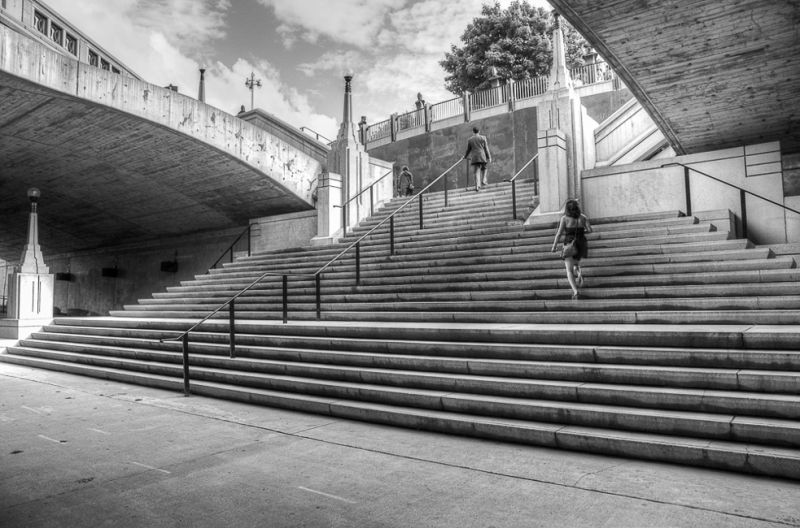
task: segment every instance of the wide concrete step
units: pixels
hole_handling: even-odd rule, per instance
[[[321,293],[321,308],[325,311],[355,310],[394,311],[406,310],[425,311],[470,311],[605,310],[669,310],[692,309],[699,310],[746,309],[755,310],[800,309],[800,283],[776,283],[757,285],[675,286],[639,288],[584,288],[578,301],[571,299],[572,291],[568,288],[542,290],[464,291],[372,293],[352,293],[344,295]],[[136,312],[161,312],[168,311],[211,312],[227,301],[225,297],[217,298],[181,299],[124,306],[124,310]],[[275,311],[284,309],[282,296],[276,294],[268,296],[237,298],[236,313],[255,311]],[[292,309],[316,310],[316,296],[311,291],[287,296]],[[331,296],[338,301],[331,302]]]
[[[479,415],[656,433],[796,447],[800,445],[800,423],[793,420],[722,413],[696,412],[632,407],[618,404],[584,403],[577,399],[560,401],[539,399],[545,386],[540,382],[508,378],[492,380],[488,377],[391,371],[386,369],[352,369],[322,365],[281,365],[250,359],[234,360],[219,358],[215,363],[223,367],[190,365],[192,379],[327,397],[354,399],[384,404],[409,406]],[[11,354],[109,368],[180,377],[184,374],[177,353],[169,354],[169,362],[157,361],[153,352],[144,351],[146,359],[72,353],[12,346]],[[771,402],[777,407],[779,400],[789,408],[796,397],[776,398]],[[195,358],[201,365],[207,358]],[[712,401],[719,393],[708,396]],[[573,388],[566,388],[566,392],[575,392]],[[768,398],[753,396],[751,400]]]
[[[712,274],[708,273],[658,276],[614,276],[608,277],[586,276],[582,289],[582,296],[587,299],[701,297],[800,295],[800,269],[786,269],[770,274],[760,271]],[[387,284],[355,286],[351,281],[349,285],[333,286],[326,282],[320,293],[327,298],[338,296],[344,302],[373,302],[455,300],[481,300],[502,299],[507,300],[554,299],[562,298],[569,285],[566,278],[503,280],[487,276],[484,280],[460,282],[431,282],[399,281]],[[229,290],[208,290],[139,300],[138,305],[163,305],[218,303],[232,297]],[[246,292],[237,299],[238,305],[269,302],[282,295],[282,284],[273,284],[273,288],[263,288]],[[301,284],[292,282],[287,294],[295,301],[308,301],[317,298],[313,280],[308,280]]]
[[[474,372],[471,361],[490,360],[569,362],[608,364],[790,371],[800,371],[800,350],[769,350],[729,348],[565,345],[551,344],[493,342],[458,342],[437,340],[314,336],[271,333],[258,334],[238,332],[236,337],[237,355],[288,360],[346,364],[352,366],[386,366],[398,362],[404,368],[422,370],[429,368],[416,358],[454,359],[446,364],[449,372]],[[126,327],[68,326],[63,319],[62,324],[48,325],[40,332],[33,333],[30,339],[86,344],[110,347],[127,347],[179,351],[182,345],[174,340],[175,330]],[[192,350],[213,352],[216,348],[201,348],[206,345],[228,348],[230,335],[226,332],[203,331],[191,334]],[[506,375],[514,376],[516,371],[512,369]]]
[[[612,310],[610,301],[596,302],[588,312],[583,306],[563,303],[557,308],[554,303],[544,311],[525,311],[520,308],[514,309],[504,306],[504,311],[484,311],[490,308],[483,305],[483,311],[467,303],[462,306],[441,306],[438,310],[426,305],[415,306],[410,303],[394,306],[394,311],[385,307],[377,311],[373,306],[363,306],[361,311],[353,305],[343,307],[339,310],[331,310],[330,306],[322,305],[321,320],[351,322],[358,321],[415,323],[425,321],[441,323],[446,322],[468,323],[555,324],[574,319],[590,324],[667,324],[671,325],[696,324],[797,325],[800,321],[797,309],[740,309],[735,302],[723,303],[703,309],[696,309],[696,303],[687,300],[681,303],[671,302],[672,309],[622,309]],[[139,310],[121,310],[109,312],[115,317],[171,319],[178,318],[200,319],[208,313],[188,310],[155,311]],[[289,302],[288,320],[309,321],[317,319],[314,305],[304,304],[297,306]],[[237,311],[237,319],[264,320],[282,320],[283,310],[267,310]],[[227,308],[211,316],[218,319],[228,318]]]
[[[345,352],[238,345],[235,359],[228,358],[229,347],[223,344],[191,343],[191,365],[334,380],[504,396],[601,403],[675,410],[699,410],[703,412],[723,412],[794,419],[800,418],[800,371],[790,372],[746,369],[607,364],[576,362],[490,359],[477,357],[444,358],[435,356]],[[21,340],[11,353],[90,363],[98,357],[169,363],[181,363],[181,344],[174,341],[163,342],[116,338],[110,346],[97,338],[76,340],[63,335]]]
[[[353,293],[419,292],[507,290],[532,290],[569,287],[564,271],[554,268],[550,270],[515,270],[493,273],[427,274],[415,276],[412,281],[398,275],[364,280],[357,286],[352,278],[333,279],[327,278],[321,283],[323,292],[327,295],[341,295]],[[691,285],[791,282],[800,280],[800,270],[791,267],[795,262],[790,258],[770,259],[767,266],[761,260],[709,263],[701,267],[699,273],[660,273],[650,268],[624,275],[612,274],[619,273],[619,269],[609,267],[587,268],[584,272],[587,286],[595,287]],[[154,293],[152,299],[140,299],[139,304],[156,304],[169,302],[175,299],[195,300],[208,299],[201,302],[213,302],[228,299],[237,291],[232,285],[215,285],[189,290]],[[241,295],[245,299],[282,294],[282,284],[268,280]],[[313,279],[294,278],[287,283],[290,295],[314,295],[316,290]]]
[[[470,394],[457,394],[440,391],[400,390],[341,382],[334,384],[305,383],[306,391],[288,392],[269,387],[285,385],[286,379],[246,373],[242,376],[254,386],[240,386],[227,383],[229,373],[214,369],[194,368],[199,378],[192,382],[191,389],[195,394],[239,400],[302,411],[445,432],[466,432],[454,428],[454,423],[460,423],[473,435],[500,440],[512,440],[564,448],[556,442],[555,434],[564,435],[565,428],[574,428],[581,438],[574,448],[591,452],[624,451],[626,456],[693,464],[731,470],[755,472],[790,478],[800,478],[800,452],[797,447],[795,421],[673,411],[659,411],[631,408],[497,397],[483,398]],[[151,373],[8,355],[3,358],[15,363],[176,390],[182,389],[179,365],[166,365]],[[638,451],[629,444],[634,438],[648,446]],[[365,399],[376,395],[393,403],[374,402]],[[789,444],[785,447],[764,444],[761,440]],[[753,437],[758,442],[750,443],[744,439]],[[309,394],[310,389],[322,394]]]
[[[728,272],[760,271],[759,282],[769,282],[763,278],[771,271],[795,269],[795,261],[790,257],[780,257],[767,260],[768,250],[719,251],[720,259],[710,261],[689,259],[706,258],[706,255],[691,253],[666,257],[662,256],[647,259],[655,264],[615,264],[616,259],[592,259],[581,264],[584,276],[596,278],[607,277],[617,277],[635,284],[660,275],[693,274],[718,276]],[[421,269],[413,274],[413,281],[401,271],[384,270],[380,273],[362,272],[361,288],[371,285],[425,284],[444,284],[450,282],[483,282],[511,280],[530,281],[549,279],[564,279],[565,273],[561,261],[542,261],[535,266],[513,267],[494,265],[481,266],[480,270],[464,270],[454,273],[438,268]],[[167,292],[155,293],[154,297],[179,297],[183,295],[204,295],[208,292],[238,292],[254,280],[248,276],[238,280],[223,279],[203,284],[196,284],[191,281],[184,286],[168,287]],[[351,272],[323,273],[323,287],[356,286],[354,278],[355,274]],[[268,276],[254,286],[253,290],[278,291],[282,288],[278,278]],[[312,277],[292,276],[288,284],[290,289],[311,287],[314,283]],[[762,258],[744,260],[750,256]]]
[[[447,238],[438,237],[435,241],[421,240],[410,240],[414,237],[408,237],[406,242],[395,241],[395,255],[407,258],[417,255],[429,255],[433,252],[438,253],[451,253],[456,251],[460,254],[503,254],[513,250],[527,248],[533,251],[548,252],[553,240],[552,234],[536,238],[529,237],[523,232],[506,230],[502,236],[493,233]],[[592,249],[634,246],[643,246],[671,242],[670,235],[684,235],[692,233],[710,233],[712,227],[707,224],[691,224],[674,228],[666,228],[658,232],[646,231],[637,232],[621,231],[613,232],[625,238],[603,239],[603,234],[590,235],[589,244]],[[308,265],[312,262],[321,265],[340,255],[346,246],[335,251],[277,257],[245,257],[219,268],[208,271],[213,275],[226,275],[247,270],[263,269],[269,267],[287,267],[296,263]],[[365,260],[372,258],[385,259],[389,254],[388,238],[377,241],[371,237],[360,244],[360,257]],[[355,259],[355,250],[352,249],[340,256],[338,260],[343,262]],[[717,240],[727,240],[727,235],[718,234],[710,238]],[[685,237],[676,239],[677,243],[685,242]]]
[[[455,343],[474,342],[484,343],[607,346],[651,346],[668,343],[672,347],[795,350],[800,339],[800,325],[780,325],[754,326],[746,324],[703,324],[702,319],[698,319],[698,324],[677,325],[665,324],[626,324],[607,326],[563,319],[557,323],[541,324],[524,323],[509,325],[419,321],[410,322],[336,321],[294,321],[284,324],[278,318],[236,322],[237,333],[258,335],[308,336],[370,340],[382,339],[438,341],[445,340]],[[174,332],[176,336],[197,324],[197,318],[169,319],[103,317],[56,317],[53,322],[54,326],[147,330]],[[228,333],[227,321],[210,320],[194,332]]]
[[[471,250],[421,253],[409,256],[398,254],[390,256],[387,249],[386,256],[360,260],[360,268],[363,274],[374,270],[380,275],[390,274],[413,275],[420,272],[429,273],[432,267],[449,268],[450,273],[460,273],[466,271],[464,266],[475,265],[500,267],[505,270],[510,265],[519,266],[535,261],[542,262],[551,267],[564,266],[557,254],[549,252],[549,247],[536,250],[529,248],[502,248],[487,250],[477,253]],[[710,253],[715,250],[733,250],[744,247],[741,241],[729,241],[714,233],[708,233],[709,237],[701,236],[702,242],[693,241],[687,242],[664,240],[665,244],[590,249],[588,265],[598,265],[612,263],[638,264],[664,262],[719,260],[726,255]],[[263,274],[307,276],[317,272],[324,263],[312,262],[287,266],[279,264],[264,265],[258,270],[244,272],[240,275],[228,274],[201,275],[191,281],[181,281],[181,286],[192,285],[217,284],[226,281],[235,281],[247,283]],[[334,262],[324,271],[325,277],[339,273],[353,274],[356,258]],[[766,258],[769,254],[769,249],[763,249],[758,253],[743,253],[733,258],[752,259],[758,254]]]

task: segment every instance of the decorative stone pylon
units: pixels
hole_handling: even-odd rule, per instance
[[[359,139],[359,134],[352,118],[352,72],[344,76],[345,84],[343,118],[337,137],[332,143],[328,156],[326,169],[319,175],[317,193],[318,233],[311,243],[320,244],[332,242],[334,237],[342,235],[348,227],[356,224],[363,216],[362,200],[354,200],[348,204],[344,213],[342,207],[349,198],[357,194],[369,175],[369,157],[363,144]]]
[[[553,60],[549,81],[548,91],[544,102],[537,106],[538,128],[539,206],[525,223],[545,223],[557,220],[567,199],[580,197],[580,172],[583,168],[583,147],[584,127],[582,118],[583,112],[579,97],[575,93],[566,62],[566,49],[559,16],[556,12],[553,36]]]
[[[54,291],[54,275],[49,273],[49,268],[45,263],[38,239],[38,202],[41,192],[35,188],[30,188],[28,194],[31,204],[27,242],[22,253],[20,271],[10,274],[8,318],[0,321],[0,336],[15,339],[22,339],[51,321],[53,317]]]

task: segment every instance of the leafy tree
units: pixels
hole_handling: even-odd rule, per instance
[[[521,80],[548,74],[551,66],[552,56],[551,36],[554,28],[554,17],[544,9],[531,6],[526,0],[516,0],[506,9],[501,9],[499,3],[483,4],[481,16],[474,19],[467,27],[461,37],[464,46],[459,47],[452,45],[451,50],[440,64],[448,74],[445,80],[445,88],[459,96],[466,90],[472,91],[486,87],[491,74],[491,68],[495,67],[499,76],[504,79]],[[564,32],[567,51],[567,63],[570,68],[583,64],[582,57],[591,47],[562,17],[561,26]]]

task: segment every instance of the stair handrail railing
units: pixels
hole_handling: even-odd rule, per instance
[[[248,224],[247,228],[241,232],[233,242],[220,256],[209,269],[215,269],[220,262],[221,262],[228,252],[230,252],[230,257],[229,262],[233,263],[234,257],[234,250],[232,250],[245,234],[247,234],[247,252],[248,256],[251,256],[251,234],[252,224]]]
[[[346,235],[347,217],[347,205],[369,189],[370,195],[370,216],[374,215],[374,186],[381,181],[387,176],[394,173],[394,170],[392,169],[377,179],[368,186],[342,204],[343,205],[334,205],[333,208],[342,208],[342,232],[343,236]]]
[[[686,216],[692,216],[692,210],[690,180],[690,172],[694,171],[699,174],[726,185],[739,190],[740,200],[740,218],[742,230],[742,238],[747,239],[747,220],[746,195],[748,194],[794,213],[800,215],[800,211],[794,209],[757,193],[745,189],[732,183],[711,175],[680,162],[672,162],[661,165],[661,169],[673,166],[680,166],[684,168],[684,187],[686,203]]]
[[[512,203],[513,219],[516,220],[517,218],[516,201],[516,180],[519,175],[532,163],[538,158],[540,152],[537,152],[529,161],[524,164],[522,168],[517,171],[510,179],[504,180],[512,184]],[[538,196],[538,171],[537,175],[534,179],[534,194]]]
[[[360,246],[361,241],[371,234],[386,222],[390,221],[390,254],[394,256],[394,218],[398,213],[415,200],[419,201],[419,229],[424,229],[423,196],[422,195],[460,163],[463,159],[460,159],[452,165],[423,188],[419,192],[416,196],[411,197],[389,215],[352,243],[314,273],[317,276],[351,249],[356,247],[356,283],[360,284],[360,264],[359,260]],[[447,197],[448,190],[447,178],[444,178],[445,207],[448,202]]]
[[[160,342],[181,340],[182,346],[184,395],[190,396],[189,352],[189,334],[227,306],[229,311],[229,347],[231,360],[236,357],[235,346],[236,339],[235,324],[235,301],[261,281],[268,276],[282,276],[282,290],[283,324],[288,322],[288,276],[305,277],[313,276],[315,280],[316,306],[317,319],[321,319],[321,273],[351,249],[356,247],[356,282],[360,284],[360,243],[388,220],[390,221],[390,252],[394,255],[394,216],[406,207],[418,197],[420,207],[419,212],[419,226],[423,230],[423,206],[422,195],[460,163],[460,159],[452,165],[420,191],[417,196],[410,198],[388,216],[325,264],[314,273],[283,273],[272,271],[265,272],[218,307],[178,336],[171,338],[160,338]],[[447,205],[447,181],[445,177],[445,205]]]
[[[332,140],[310,128],[305,126],[300,126],[300,130],[304,132],[308,132],[314,135],[316,140],[322,142],[329,144],[334,140]],[[321,139],[324,140],[325,141],[321,141]]]

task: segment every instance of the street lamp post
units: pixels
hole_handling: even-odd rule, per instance
[[[251,110],[255,109],[254,108],[254,91],[255,87],[261,87],[262,85],[260,79],[255,79],[254,73],[251,71],[251,76],[245,80],[245,84],[251,92]]]

